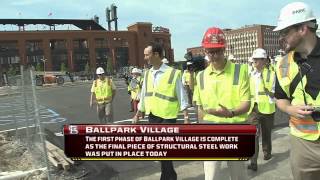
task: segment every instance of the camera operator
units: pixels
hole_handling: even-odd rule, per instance
[[[290,138],[291,148],[290,159],[293,176],[295,180],[310,180],[319,179],[320,173],[320,113],[316,111],[316,107],[320,107],[320,100],[319,96],[320,86],[320,40],[316,35],[317,26],[316,18],[309,6],[301,2],[295,2],[287,5],[281,10],[279,18],[278,25],[273,31],[279,31],[280,37],[280,41],[287,55],[282,60],[278,62],[276,70],[277,78],[275,89],[275,97],[278,99],[276,103],[279,109],[290,115]]]

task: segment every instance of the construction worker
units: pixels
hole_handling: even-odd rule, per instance
[[[320,88],[319,84],[320,80],[320,40],[316,33],[318,26],[314,15],[311,9],[307,4],[300,2],[295,2],[287,5],[281,9],[277,27],[273,30],[279,32],[280,40],[284,50],[287,54],[277,63],[276,72],[277,77],[275,91],[276,103],[279,109],[290,115],[290,141],[291,145],[290,160],[294,180],[312,180],[319,179],[320,175],[320,123],[318,107],[320,106],[320,101],[319,94]]]
[[[137,113],[137,108],[138,102],[139,104],[141,90],[142,84],[143,80],[142,82],[141,73],[143,72],[137,68],[133,68],[132,71],[132,78],[130,82],[128,88],[129,93],[130,91],[132,105],[133,107],[133,112]]]
[[[262,145],[264,156],[264,160],[269,160],[271,157],[272,144],[271,141],[271,133],[273,126],[274,122],[275,104],[274,95],[275,77],[275,73],[271,68],[267,66],[267,54],[265,50],[261,48],[257,48],[259,49],[254,50],[252,55],[254,70],[250,75],[250,90],[252,99],[251,100],[251,107],[252,109],[248,119],[252,124],[257,126],[258,135],[256,136],[255,145],[255,154],[251,159],[251,163],[247,168],[257,172],[257,162],[259,151],[259,135],[262,134]]]
[[[177,118],[179,111],[187,112],[188,103],[187,96],[182,84],[181,77],[181,71],[173,68],[169,66],[162,62],[163,54],[163,48],[161,44],[153,43],[146,47],[144,51],[145,60],[152,65],[151,69],[146,71],[143,82],[141,96],[140,101],[138,105],[138,111],[133,119],[133,123],[137,123],[144,115],[143,114],[148,114],[149,123],[159,123],[172,124],[177,122]],[[177,180],[177,175],[174,169],[172,161],[161,161],[161,180]],[[185,123],[189,123],[189,122],[185,120]]]
[[[188,69],[184,70],[182,77],[182,83],[187,93],[188,98],[189,106],[192,106],[192,98],[194,86],[194,82],[195,72],[193,72],[192,64],[191,62],[187,62],[187,68]]]
[[[250,106],[250,96],[249,79],[247,69],[247,67],[239,64],[235,64],[225,59],[224,55],[226,46],[226,41],[222,30],[215,27],[213,27],[208,29],[204,35],[202,42],[202,46],[210,62],[209,66],[204,70],[198,73],[196,80],[198,90],[195,90],[196,102],[203,114],[203,123],[209,123],[214,124],[227,123],[231,124],[236,123],[245,123],[247,116]],[[231,180],[241,180],[248,179],[245,165],[243,161],[228,161],[227,163]],[[220,171],[218,170],[220,163],[213,161],[205,161],[204,166],[205,180],[212,180]]]
[[[99,120],[101,124],[108,123],[112,123],[113,121],[112,106],[112,102],[114,98],[116,93],[116,89],[114,84],[111,78],[105,76],[105,72],[103,68],[99,66],[96,70],[96,74],[98,78],[95,80],[93,82],[91,89],[90,103],[90,107],[92,107],[93,103],[93,99],[94,97],[97,104],[97,111]]]

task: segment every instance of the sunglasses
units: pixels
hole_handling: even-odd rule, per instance
[[[214,50],[216,49],[209,49],[211,50],[207,49],[205,51],[207,54],[212,56],[217,55],[221,55],[225,52],[224,51],[223,49]]]

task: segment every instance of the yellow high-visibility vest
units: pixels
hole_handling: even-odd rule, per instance
[[[212,109],[217,109],[222,108],[218,105],[220,104],[231,110],[239,106],[241,102],[241,96],[244,96],[240,93],[241,88],[246,89],[247,94],[245,95],[247,100],[250,101],[250,89],[249,84],[248,69],[246,65],[235,64],[231,62],[227,61],[224,71],[218,74],[213,73],[211,69],[213,67],[209,66],[203,71],[199,72],[197,76],[198,100],[203,109],[214,108]],[[227,118],[215,116],[204,112],[204,116],[203,119],[207,121],[212,121],[216,123],[237,123],[244,122],[246,119],[248,114],[247,113],[231,118]]]
[[[132,92],[131,93],[131,99],[136,100],[137,100],[139,93],[141,93],[141,89],[143,80],[141,77],[142,76],[137,77],[136,79],[132,79],[129,84],[128,87],[128,91]]]
[[[145,98],[145,108],[146,114],[152,113],[154,115],[166,119],[172,119],[177,118],[180,106],[176,94],[176,84],[177,78],[181,78],[181,71],[169,67],[164,73],[158,83],[156,87],[153,86],[154,82],[151,72],[147,71],[145,75],[146,80],[145,85],[146,89]]]
[[[110,101],[112,96],[112,84],[111,79],[107,78],[106,78],[102,81],[99,79],[98,79],[93,82],[94,86],[94,91],[96,99],[98,104],[101,104]]]
[[[292,51],[282,58],[277,64],[277,69],[276,67],[277,72],[276,74],[280,85],[284,92],[290,97],[290,85],[295,77],[299,72],[298,65],[294,61],[294,52]],[[320,123],[313,120],[311,116],[306,119],[298,119],[290,116],[290,133],[295,136],[304,139],[313,141],[319,139],[320,135]],[[291,102],[292,105],[304,105],[304,101],[303,90],[300,81],[293,93],[291,93],[293,98]],[[305,93],[307,102],[312,104],[314,106],[320,106],[320,96],[319,94],[315,100],[307,93]],[[303,85],[306,86],[307,82],[306,75],[302,79]]]
[[[262,72],[262,78],[260,84],[259,83],[258,97],[255,96],[257,96],[256,91],[255,79],[251,76],[250,77],[250,90],[252,99],[251,100],[251,110],[249,111],[250,113],[252,109],[255,102],[257,103],[258,107],[258,111],[263,114],[271,114],[275,112],[275,103],[272,101],[270,101],[270,98],[266,93],[264,89],[265,88],[269,90],[267,91],[271,91],[273,86],[275,74],[271,69],[265,68],[264,68]]]

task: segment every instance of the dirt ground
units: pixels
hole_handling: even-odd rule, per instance
[[[37,169],[46,167],[44,156],[42,152],[34,145],[30,147],[30,151],[28,148],[28,144],[20,138],[15,139],[7,134],[0,134],[0,178],[6,172],[25,171]],[[71,169],[70,171],[66,171],[60,170],[51,165],[50,166],[50,171],[51,179],[56,180],[77,179],[81,179],[83,178],[78,178],[73,175],[75,171],[79,172],[79,170],[75,168]],[[19,179],[26,180],[42,180],[47,179],[47,175],[45,171],[37,171],[33,173]],[[31,144],[35,142],[33,141]]]

